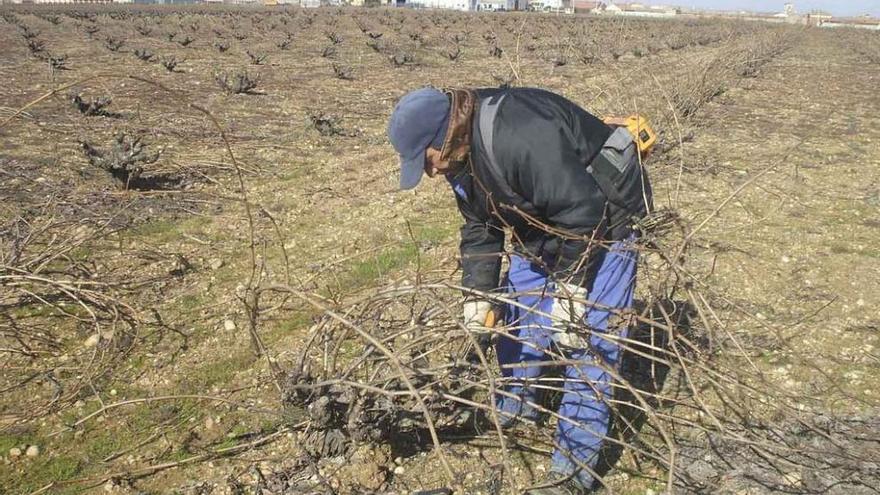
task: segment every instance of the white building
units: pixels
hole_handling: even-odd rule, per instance
[[[411,2],[407,2],[408,4],[419,5],[425,8],[432,8],[453,10],[466,11],[471,11],[478,10],[478,0],[416,0]]]
[[[833,19],[826,20],[819,24],[820,27],[825,28],[838,28],[845,27],[880,31],[880,20],[871,18],[831,18]]]
[[[508,0],[479,0],[477,7],[477,10],[482,11],[494,11],[507,10]]]
[[[612,3],[606,6],[602,12],[606,14],[640,17],[671,17],[678,15],[678,10],[672,7],[660,6],[647,6],[635,3],[618,5]]]

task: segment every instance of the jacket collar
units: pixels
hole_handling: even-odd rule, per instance
[[[472,125],[476,100],[476,95],[473,91],[466,89],[445,89],[444,92],[450,97],[451,103],[449,120],[444,141],[441,148],[440,160],[462,161],[466,160],[470,152],[471,146]]]

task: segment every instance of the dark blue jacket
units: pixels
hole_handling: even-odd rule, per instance
[[[607,199],[586,167],[600,151],[612,130],[599,119],[563,97],[543,90],[531,88],[475,89],[478,99],[496,98],[505,93],[494,121],[493,151],[502,176],[491,174],[479,127],[479,101],[473,118],[470,160],[467,167],[448,179],[456,192],[457,204],[466,222],[461,229],[462,286],[489,291],[498,287],[506,226],[512,233],[513,250],[537,263],[554,276],[587,286],[592,278],[586,238],[604,238],[605,232]]]

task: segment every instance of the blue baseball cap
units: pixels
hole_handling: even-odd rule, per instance
[[[432,145],[439,149],[445,136],[450,106],[447,96],[438,89],[427,87],[406,94],[397,102],[390,119],[387,131],[390,142],[399,155],[401,171],[400,180],[400,188],[405,190],[414,188],[420,181],[424,171],[425,155],[426,149]]]

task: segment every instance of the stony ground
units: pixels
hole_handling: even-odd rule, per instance
[[[797,32],[797,43],[761,67],[757,76],[728,81],[726,89],[678,128],[665,114],[671,88],[725,47],[724,42],[594,64],[553,65],[524,51],[519,64],[514,34],[503,37],[506,58],[489,57],[478,35],[455,64],[426,49],[415,66],[394,67],[363,44],[350,18],[343,14],[336,25],[319,16],[313,25],[297,25],[290,50],[277,50],[273,31],[243,40],[227,37],[232,47],[226,55],[215,51],[204,20],[191,46],[123,30],[126,21],[98,20],[102,33],[125,37],[122,54],[103,48],[100,35],[90,40],[71,17],[56,25],[31,14],[19,13],[54,50],[67,53],[71,70],[50,74],[45,64],[32,58],[10,22],[0,26],[0,71],[7,89],[0,104],[0,120],[54,88],[70,84],[0,129],[5,223],[51,206],[55,219],[98,218],[114,229],[73,254],[95,279],[132,282],[117,292],[138,307],[139,326],[96,336],[90,326],[57,324],[64,333],[51,365],[17,362],[0,365],[11,376],[36,376],[22,387],[4,388],[0,400],[0,485],[10,493],[52,492],[185,493],[306,493],[334,486],[344,493],[379,491],[399,493],[445,485],[442,472],[430,452],[379,446],[362,446],[350,457],[313,462],[301,456],[299,433],[286,429],[298,419],[285,416],[268,366],[290,367],[317,312],[291,300],[261,316],[260,331],[270,359],[255,357],[240,293],[252,275],[249,230],[232,161],[210,119],[186,102],[208,109],[225,131],[255,209],[257,273],[271,280],[290,281],[332,300],[342,300],[368,288],[411,275],[417,261],[453,280],[459,218],[445,184],[429,180],[413,192],[395,192],[396,164],[383,128],[396,97],[418,86],[494,86],[515,67],[522,83],[555,90],[599,113],[643,109],[657,118],[669,147],[681,132],[685,144],[660,155],[653,164],[658,204],[674,208],[699,230],[694,271],[718,308],[725,329],[746,343],[773,396],[788,413],[822,411],[832,418],[823,424],[829,451],[871,454],[878,394],[880,186],[880,124],[880,66],[858,50],[856,37],[820,31]],[[715,455],[698,442],[684,451],[685,490],[739,493],[798,492],[869,493],[879,476],[875,465],[837,463],[821,469],[802,459],[771,474],[734,446]],[[89,165],[80,150],[82,140],[106,148],[118,130],[140,135],[163,154],[151,171],[181,180],[173,191],[122,191],[108,174]],[[493,492],[498,449],[484,437],[449,444],[448,448],[470,491]],[[242,68],[261,75],[257,95],[227,95],[215,87],[214,72]],[[67,100],[73,89],[89,97],[112,95],[114,117],[82,117]],[[622,472],[611,475],[610,487],[625,494],[661,490],[662,482]],[[138,46],[185,60],[174,74],[129,52]],[[540,453],[527,454],[523,448],[515,477],[526,483],[545,470]],[[72,364],[95,354],[114,362],[113,373],[80,374]],[[21,420],[56,392],[57,380],[70,406]],[[323,136],[312,124],[326,113],[338,118],[335,135]],[[346,38],[331,58],[320,57],[332,28]],[[245,50],[269,52],[267,65],[250,66]],[[334,78],[332,63],[351,66],[355,80]],[[809,435],[787,423],[779,436],[800,441]],[[511,24],[532,27],[544,16],[518,17]],[[74,397],[64,393],[72,382],[79,384]]]

